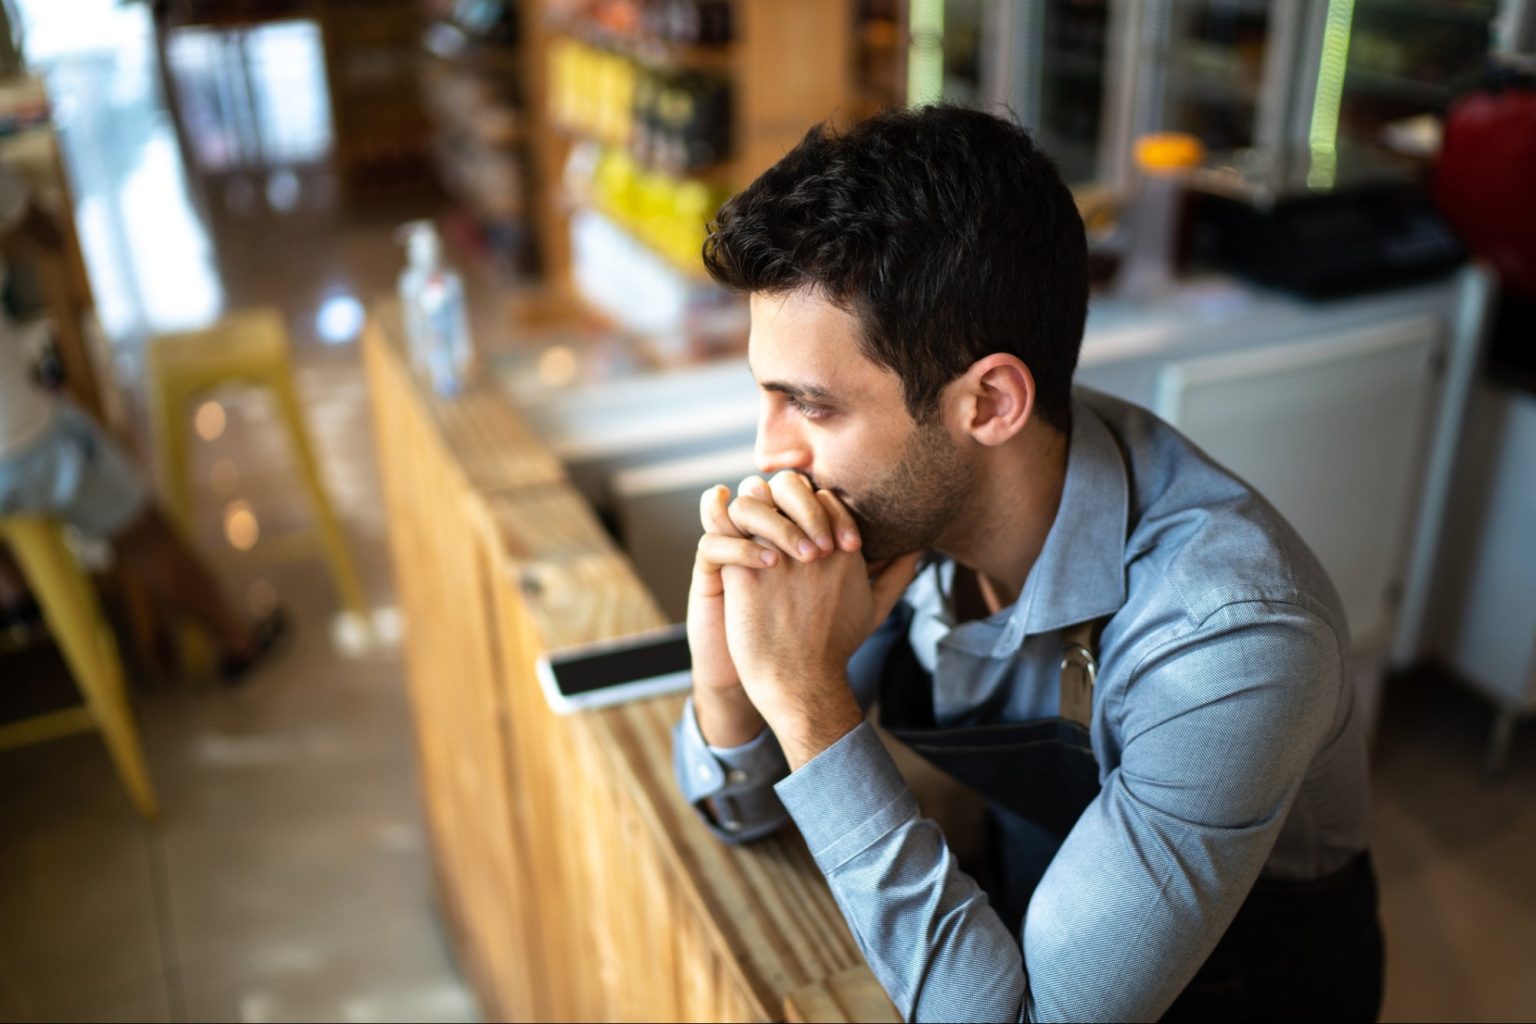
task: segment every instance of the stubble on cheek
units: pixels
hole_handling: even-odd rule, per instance
[[[861,533],[865,561],[876,562],[931,547],[963,507],[973,483],[974,470],[949,443],[947,438],[937,431],[919,429],[908,441],[901,458],[885,475],[855,496],[837,492],[849,508]]]

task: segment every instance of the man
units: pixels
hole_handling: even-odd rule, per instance
[[[25,333],[0,311],[0,517],[23,514],[50,515],[86,533],[111,538],[117,556],[175,611],[202,629],[219,654],[221,676],[235,684],[276,653],[288,629],[286,615],[280,607],[254,623],[237,613],[212,577],[152,501],[131,461],[91,418],[71,404],[59,402],[35,385]],[[30,258],[57,258],[61,239],[51,221],[31,203],[27,187],[8,170],[0,166],[0,287],[9,261]],[[18,567],[0,545],[0,615],[13,615],[28,604]]]
[[[675,739],[680,785],[715,830],[739,842],[796,821],[875,973],[905,1017],[916,1020],[1371,1018],[1378,1010],[1383,956],[1367,847],[1365,746],[1345,667],[1349,641],[1337,597],[1315,559],[1269,504],[1147,411],[1071,386],[1087,310],[1086,248],[1082,222],[1054,167],[1019,128],[983,113],[936,107],[881,115],[840,136],[820,127],[720,211],[704,253],[714,279],[751,296],[750,363],[763,395],[756,451],[763,478],[708,491],[688,613],[695,687]],[[990,842],[965,866],[915,799],[862,711],[877,698],[882,726],[986,800]]]

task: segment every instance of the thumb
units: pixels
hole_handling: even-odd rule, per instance
[[[891,612],[897,602],[915,577],[919,561],[923,555],[923,551],[914,551],[889,560],[871,580],[876,624],[882,622]]]
[[[690,594],[701,599],[714,599],[722,596],[724,587],[720,566],[708,558],[701,548],[697,550],[695,564],[690,583]]]

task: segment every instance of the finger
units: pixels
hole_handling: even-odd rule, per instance
[[[734,537],[742,536],[731,521],[728,511],[730,492],[725,485],[717,485],[703,492],[700,501],[700,520],[704,532]]]
[[[718,572],[723,566],[734,565],[746,568],[762,568],[776,565],[780,556],[777,551],[763,547],[750,539],[728,537],[717,534],[703,534],[698,545],[699,558],[697,564],[706,571]]]
[[[769,505],[774,504],[768,484],[761,476],[753,475],[743,479],[738,486],[737,491],[738,495],[744,495],[761,501]],[[765,547],[775,547],[771,542],[759,536],[752,536],[754,540]]]
[[[799,473],[789,469],[774,475],[769,485],[773,501],[782,514],[796,524],[805,535],[823,552],[831,553],[836,547],[825,509],[805,477]]]
[[[876,623],[884,621],[915,577],[923,552],[915,551],[894,558],[871,580]]]
[[[737,495],[746,495],[765,502],[772,502],[771,492],[767,483],[761,476],[753,475],[744,478],[738,486]]]
[[[858,550],[862,543],[860,534],[851,512],[843,502],[831,491],[824,489],[816,491],[816,495],[828,518],[830,528],[837,541],[838,547],[845,552],[852,552]]]
[[[711,599],[720,597],[723,593],[723,584],[721,567],[712,562],[701,549],[696,552],[695,564],[690,583],[690,607],[696,599]]]
[[[750,564],[760,568],[776,564],[780,556],[776,551],[768,550],[747,539],[725,537],[718,534],[706,534],[701,537],[696,553],[695,564],[690,584],[691,599],[710,599],[722,596],[724,589],[723,570],[728,567]]]
[[[819,552],[816,546],[794,523],[780,513],[774,505],[749,496],[740,495],[729,505],[729,515],[739,533],[760,538],[805,562],[813,561]]]

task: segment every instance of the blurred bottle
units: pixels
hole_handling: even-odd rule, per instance
[[[413,364],[439,394],[450,396],[461,393],[473,354],[469,335],[462,280],[443,260],[441,239],[431,221],[414,221],[400,228],[407,244],[407,265],[399,280],[399,291],[408,349]]]
[[[1152,301],[1172,290],[1175,278],[1178,235],[1188,174],[1204,160],[1204,146],[1195,136],[1176,133],[1146,135],[1138,139],[1134,150],[1140,178],[1125,215],[1126,244],[1114,292],[1117,297],[1136,302]]]

